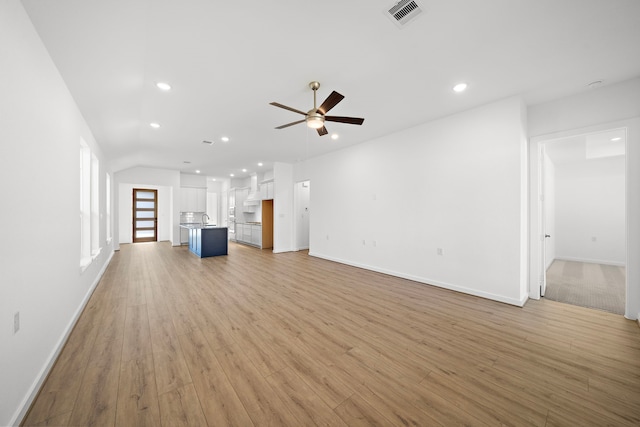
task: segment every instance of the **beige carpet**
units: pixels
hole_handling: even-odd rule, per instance
[[[625,267],[588,263],[569,261],[555,260],[547,271],[547,282],[545,298],[574,305],[604,310],[609,312],[623,315],[625,303]]]

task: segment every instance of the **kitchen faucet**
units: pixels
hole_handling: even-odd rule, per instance
[[[201,221],[203,225],[207,224],[209,219],[211,218],[205,213],[202,216]],[[205,219],[206,216],[206,221]]]

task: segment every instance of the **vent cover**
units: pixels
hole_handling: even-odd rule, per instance
[[[385,14],[394,24],[400,28],[404,27],[407,24],[422,13],[423,11],[418,1],[414,0],[401,0],[392,7],[386,10],[385,9]]]

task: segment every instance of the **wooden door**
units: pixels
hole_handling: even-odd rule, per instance
[[[137,189],[133,188],[133,242],[152,242],[157,241],[157,190],[145,189]]]

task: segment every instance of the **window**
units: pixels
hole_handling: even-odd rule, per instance
[[[100,224],[99,211],[99,163],[97,158],[93,153],[91,156],[91,255],[94,259],[100,252],[99,233]]]
[[[91,155],[90,150],[85,141],[81,138],[80,145],[80,265],[83,270],[91,263],[91,186]]]
[[[99,238],[100,230],[100,221],[99,160],[91,151],[86,142],[81,137],[80,146],[80,186],[80,263],[81,271],[84,271],[99,254],[101,250]]]
[[[112,241],[111,228],[111,200],[110,202],[111,196],[111,178],[109,173],[106,173],[106,202],[105,206],[106,210],[106,243],[108,244]]]

